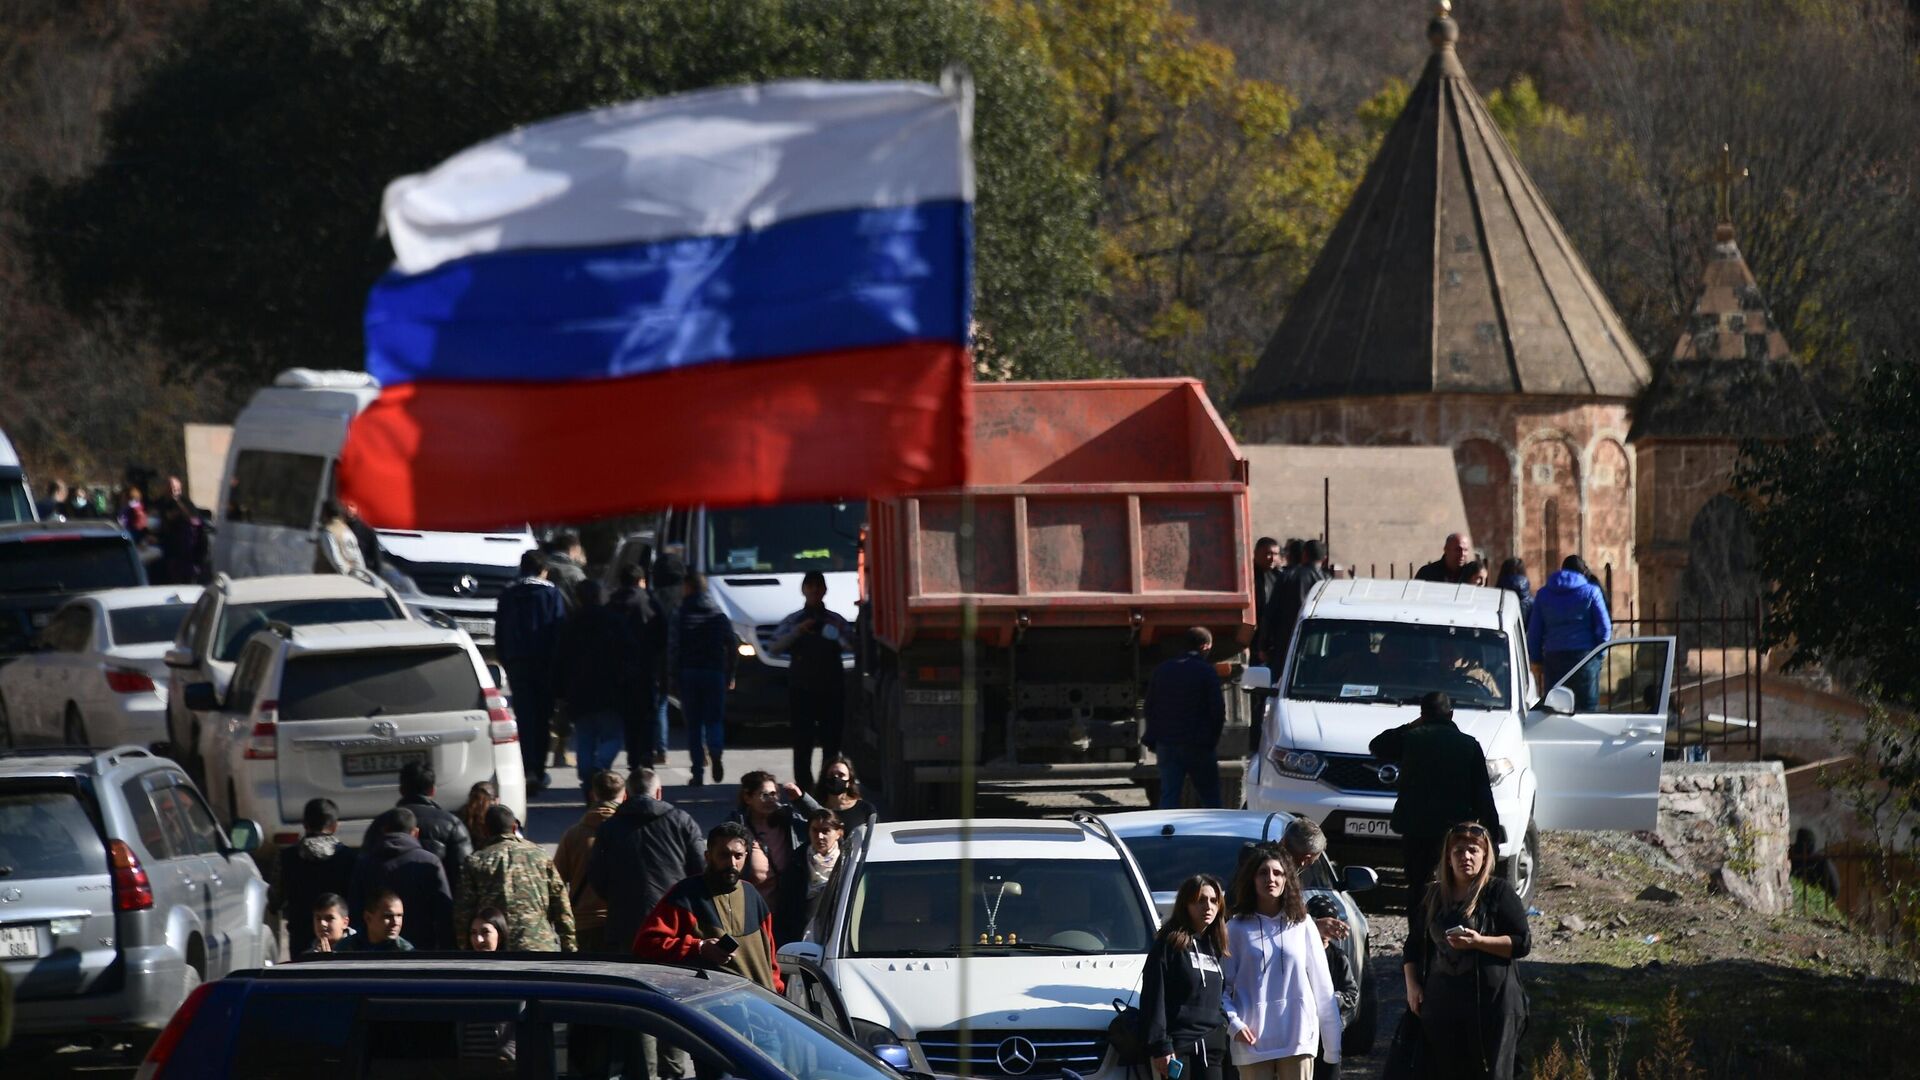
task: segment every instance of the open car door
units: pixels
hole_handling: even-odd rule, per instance
[[[1676,643],[1674,637],[1642,637],[1611,640],[1592,651],[1532,708],[1524,731],[1538,783],[1534,818],[1541,829],[1618,830],[1651,830],[1656,827],[1658,790],[1668,717]]]

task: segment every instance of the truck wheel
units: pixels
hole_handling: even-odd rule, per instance
[[[1342,1043],[1343,1057],[1370,1056],[1377,1037],[1378,1021],[1378,993],[1373,976],[1367,972],[1359,972],[1358,976],[1360,983],[1360,998],[1353,1020],[1343,1034]]]
[[[1523,904],[1530,903],[1535,888],[1539,863],[1539,844],[1537,828],[1530,816],[1523,842],[1519,850],[1511,857],[1501,860],[1497,870],[1513,887]]]

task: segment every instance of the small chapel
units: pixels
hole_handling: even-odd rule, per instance
[[[1741,438],[1803,435],[1819,422],[1811,397],[1736,245],[1723,194],[1722,218],[1698,302],[1671,355],[1656,369],[1642,353],[1475,91],[1457,55],[1458,27],[1444,1],[1427,29],[1432,55],[1353,197],[1234,404],[1245,444],[1446,448],[1451,454],[1467,525],[1493,572],[1508,557],[1521,557],[1536,588],[1573,553],[1604,578],[1615,613],[1757,595],[1743,509],[1731,493],[1732,470]]]

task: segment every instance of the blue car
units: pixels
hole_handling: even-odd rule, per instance
[[[693,1076],[745,1080],[901,1080],[900,1074],[844,1037],[845,1014],[816,971],[788,971],[788,1001],[730,974],[583,956],[578,954],[340,954],[237,975],[201,986],[188,998],[148,1055],[139,1078],[246,1077],[267,1080],[349,1080],[353,1078],[612,1078],[650,1075],[638,1061],[644,1035],[692,1057]]]

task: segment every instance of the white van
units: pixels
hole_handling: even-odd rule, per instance
[[[0,524],[38,521],[34,501],[18,455],[4,432],[0,432]]]
[[[334,470],[351,421],[379,395],[379,383],[365,372],[294,369],[280,373],[273,385],[257,392],[235,421],[217,510],[213,554],[214,570],[237,578],[311,572],[315,562],[320,506],[334,492]],[[412,609],[445,613],[486,648],[491,646],[495,600],[516,577],[521,554],[537,545],[525,525],[490,533],[378,530],[384,574]],[[474,498],[487,498],[485,484],[475,483]]]
[[[826,606],[853,623],[857,619],[859,547],[866,509],[864,502],[792,504],[738,509],[672,509],[665,514],[657,535],[666,551],[683,556],[689,570],[706,573],[710,595],[732,623],[742,651],[736,670],[736,689],[728,701],[729,715],[785,715],[787,655],[771,653],[767,647],[779,622],[804,604],[799,585],[807,572],[821,571],[827,582]],[[849,671],[855,664],[850,651],[842,661]]]
[[[1390,825],[1400,767],[1371,757],[1368,743],[1380,733],[1418,718],[1420,698],[1436,689],[1450,695],[1456,725],[1481,742],[1504,835],[1499,868],[1525,899],[1534,885],[1538,829],[1653,830],[1676,646],[1673,637],[1619,638],[1598,647],[1564,680],[1541,695],[1531,671],[1518,597],[1504,590],[1438,583],[1360,579],[1323,581],[1308,597],[1267,713],[1247,784],[1248,809],[1303,814],[1323,824],[1336,862],[1400,866],[1400,838]],[[1242,685],[1265,686],[1272,673],[1250,668]],[[1576,700],[1576,684],[1590,700]]]

